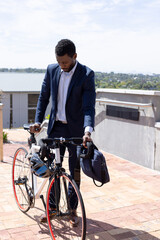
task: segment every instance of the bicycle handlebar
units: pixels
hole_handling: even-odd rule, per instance
[[[41,141],[45,144],[46,143],[48,145],[54,145],[55,143],[59,143],[61,144],[66,143],[70,143],[76,145],[81,145],[83,141],[83,139],[78,137],[66,138],[61,137],[59,138],[43,138],[39,141]]]
[[[70,144],[82,146],[83,140],[84,139],[79,137],[65,138],[62,137],[58,138],[44,138],[40,139],[39,144],[43,150],[43,148],[45,149],[44,143],[45,144],[48,146],[55,148],[55,144],[72,143]],[[86,153],[81,153],[80,156],[82,158],[86,158],[84,159],[90,158],[90,157],[92,153],[93,146],[93,142],[87,142],[87,148]],[[28,124],[24,124],[23,126],[25,130],[29,131],[31,135],[35,135],[34,134],[30,132],[29,129],[30,129],[30,125]]]
[[[65,138],[61,137],[59,138],[53,138],[55,139],[49,138],[45,138],[40,140],[41,143],[40,144],[43,149],[45,143],[46,144],[48,145],[46,146],[51,146],[52,149],[52,147],[55,148],[55,143],[61,144],[66,143],[70,143],[74,145],[77,145],[82,146],[83,139],[81,138],[75,137],[69,138]],[[84,152],[84,151],[80,153],[79,157],[82,158],[86,159],[91,158],[93,151],[93,146],[94,146],[93,142],[87,142],[87,147],[85,153]],[[83,150],[83,147],[82,148]]]
[[[28,124],[24,124],[23,126],[24,130],[27,130],[28,131],[30,127],[30,125]]]

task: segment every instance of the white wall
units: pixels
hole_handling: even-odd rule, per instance
[[[9,128],[10,126],[10,94],[12,94],[12,114],[13,120],[12,118],[13,126],[14,128],[18,128],[23,126],[23,124],[28,123],[28,94],[32,93],[33,94],[34,94],[33,92],[9,92],[11,93],[8,92],[4,93],[3,94],[2,103],[4,104],[3,111],[3,128]],[[45,115],[46,117],[49,113],[50,115],[51,104],[52,103],[49,103]],[[35,92],[36,95],[38,93],[40,92]]]
[[[2,103],[4,104],[3,107],[3,128],[9,128],[10,126],[10,95],[9,93],[5,93],[4,95],[3,93]]]
[[[100,102],[96,102],[96,124],[95,131],[93,134],[93,138],[98,147],[103,150],[136,163],[145,166],[149,168],[160,170],[160,159],[157,153],[158,149],[157,146],[160,146],[160,137],[157,135],[158,133],[155,127],[156,122],[160,122],[160,92],[156,91],[124,90],[99,89],[97,92],[97,99],[105,99],[108,103]],[[106,116],[106,105],[110,105],[128,107],[138,109],[140,113],[139,121],[135,121],[116,117]],[[124,104],[129,102],[132,106],[127,106]],[[148,104],[148,106],[143,106],[143,104]],[[132,104],[136,103],[137,106]]]
[[[28,122],[28,94],[26,93],[13,93],[13,122],[13,126],[14,128],[23,126],[23,124]]]

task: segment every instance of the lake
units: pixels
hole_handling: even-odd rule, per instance
[[[33,91],[40,91],[42,82],[44,78],[45,74],[46,73],[7,73],[1,72],[0,75],[0,90],[4,91],[5,92],[20,92],[20,91],[24,92]]]

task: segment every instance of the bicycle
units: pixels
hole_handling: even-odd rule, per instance
[[[60,240],[77,239],[85,240],[86,232],[86,218],[85,209],[82,197],[77,185],[70,175],[68,174],[62,166],[60,159],[60,144],[63,144],[67,142],[76,145],[80,145],[83,139],[75,138],[57,138],[53,139],[45,138],[41,139],[43,146],[37,145],[34,133],[30,133],[29,128],[29,125],[24,125],[24,129],[28,131],[30,134],[29,143],[30,147],[28,153],[25,148],[21,147],[17,149],[14,155],[12,170],[12,178],[13,190],[16,202],[20,210],[25,213],[31,208],[33,208],[35,204],[35,199],[40,197],[42,201],[45,208],[49,230],[52,239]],[[31,163],[34,157],[39,157],[48,171],[47,179],[46,177],[38,188],[37,187],[37,176],[31,170]],[[70,219],[74,209],[77,211],[79,224],[73,228],[70,223]],[[49,182],[48,188],[46,196],[46,203],[42,194],[41,193],[44,187],[49,179],[50,176],[51,180]],[[73,204],[77,205],[71,207],[71,200],[74,194],[76,197],[77,201]],[[54,210],[50,209],[50,203],[54,201],[55,206]],[[73,191],[69,195],[68,186],[72,186]],[[54,197],[50,194],[54,189]]]

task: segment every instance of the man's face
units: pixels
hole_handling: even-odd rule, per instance
[[[61,68],[64,72],[70,72],[73,67],[74,67],[76,60],[77,54],[75,53],[73,57],[71,57],[67,54],[66,54],[63,56],[57,56],[56,54],[56,57],[57,61]]]

